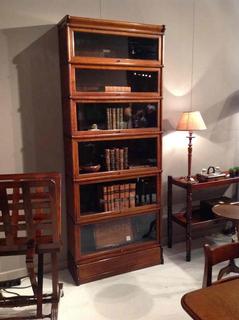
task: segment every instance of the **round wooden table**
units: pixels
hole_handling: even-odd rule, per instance
[[[239,232],[238,234],[239,228],[239,204],[237,201],[236,203],[226,204],[221,204],[215,205],[212,209],[212,210],[216,215],[220,217],[225,218],[234,222],[237,236],[237,240],[239,241]]]
[[[234,223],[236,235],[236,239],[232,238],[232,241],[239,241],[239,202],[234,202],[236,203],[225,204],[221,204],[215,205],[212,209],[212,210],[217,216],[230,220]],[[229,265],[221,269],[218,276],[218,280],[219,280],[225,275],[229,274],[230,272],[239,273],[239,267],[237,266],[236,265],[234,260],[230,260]]]

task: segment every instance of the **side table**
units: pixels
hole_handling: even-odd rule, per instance
[[[186,261],[191,261],[191,251],[192,229],[206,228],[206,227],[225,222],[225,218],[217,217],[210,219],[203,217],[203,213],[197,208],[193,208],[192,203],[193,197],[193,193],[199,190],[218,187],[225,185],[228,185],[239,182],[239,177],[227,178],[223,178],[219,180],[203,182],[197,182],[191,183],[180,177],[176,177],[168,176],[168,247],[171,248],[172,247],[173,227],[173,221],[185,229],[186,245]],[[186,210],[183,212],[173,212],[173,186],[176,186],[185,190],[186,192]]]

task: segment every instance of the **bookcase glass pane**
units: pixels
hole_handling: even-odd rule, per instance
[[[99,223],[92,224],[83,226],[80,231],[81,243],[81,254],[88,254],[104,250],[110,250],[114,248],[126,246],[130,244],[137,243],[141,243],[149,241],[156,240],[156,214],[154,213],[152,214],[145,214],[139,215],[132,217],[125,217],[120,219]]]
[[[79,131],[92,130],[100,129],[101,130],[127,129],[138,128],[152,128],[157,127],[158,102],[153,103],[76,103],[77,113],[77,123]]]
[[[143,139],[133,139],[109,141],[83,142],[78,142],[80,174],[82,173],[102,171],[111,171],[129,169],[137,169],[157,166],[157,154],[156,150],[157,146],[157,138],[145,138]]]
[[[74,42],[75,56],[90,57],[114,58],[133,59],[158,60],[158,39],[150,38],[135,37],[104,34],[97,34],[74,31]]]
[[[158,92],[158,71],[146,71],[138,70],[140,71],[118,70],[108,70],[86,69],[82,69],[76,68],[75,71],[76,87],[76,91],[83,92],[135,92]]]
[[[156,177],[139,177],[137,178],[120,181],[116,181],[108,183],[97,183],[85,185],[80,186],[80,207],[81,215],[85,215],[94,214],[102,212],[115,211],[127,211],[130,207],[131,209],[145,205],[156,204],[156,189],[157,191],[156,182]]]

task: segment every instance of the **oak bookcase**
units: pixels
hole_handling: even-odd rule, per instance
[[[68,266],[77,285],[108,276],[163,263],[163,256],[160,242],[161,212],[162,136],[162,85],[164,26],[66,16],[58,25],[59,35],[65,155],[67,204],[68,244]]]

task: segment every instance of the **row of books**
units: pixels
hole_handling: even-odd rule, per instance
[[[128,164],[128,147],[123,147],[125,148],[119,148],[105,149],[105,160],[106,170],[109,171],[119,170],[128,169],[129,165]]]
[[[119,108],[107,108],[106,113],[107,111],[107,128],[108,130],[113,129],[122,129],[124,128],[123,115],[123,108],[121,107],[117,107]]]
[[[103,199],[104,211],[116,211],[125,209],[135,207],[136,185],[136,183],[128,183],[124,184],[118,184],[103,186]]]

